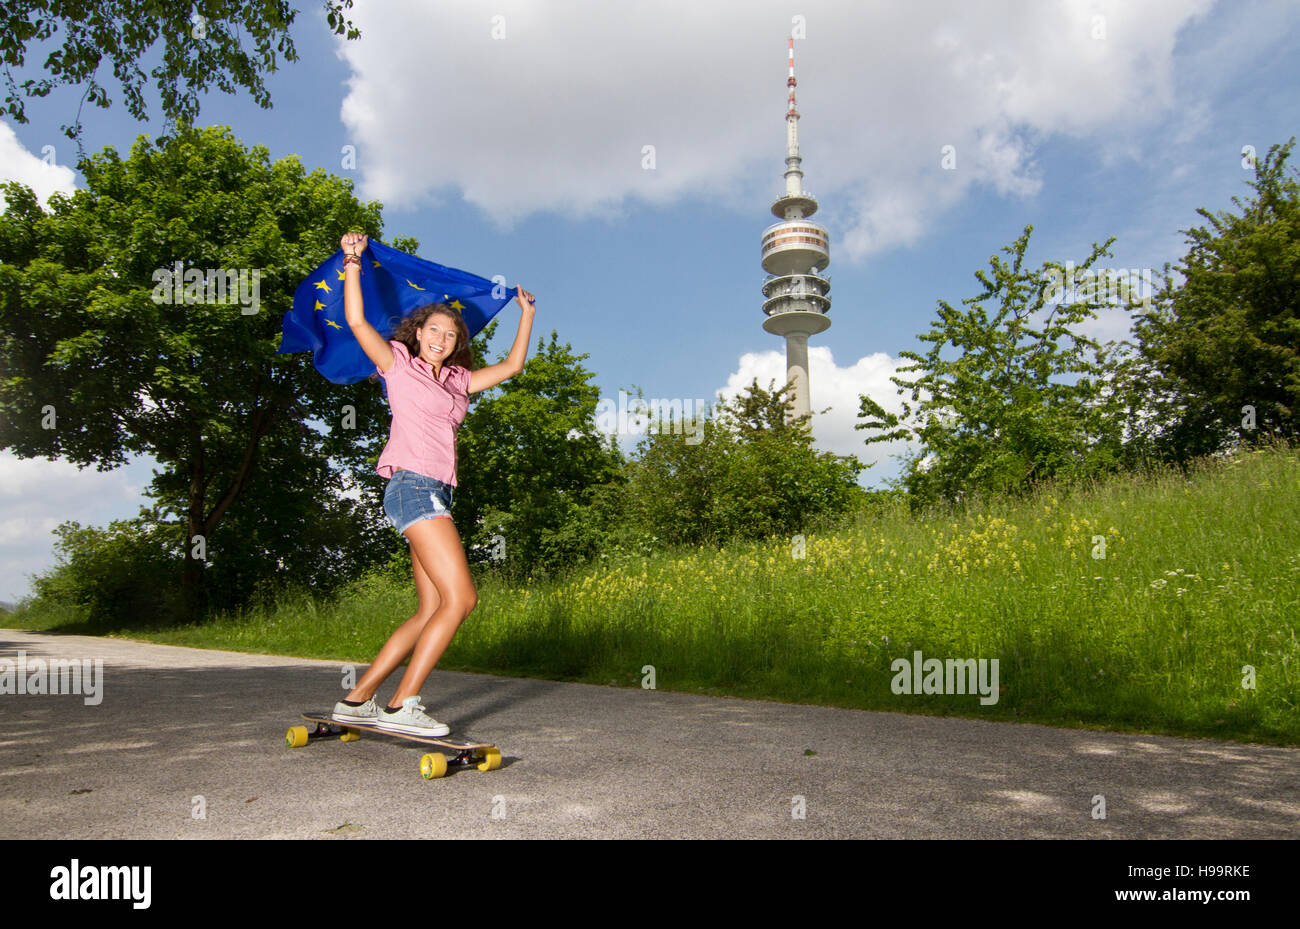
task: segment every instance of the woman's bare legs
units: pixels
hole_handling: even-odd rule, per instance
[[[370,667],[345,699],[352,701],[363,701],[374,695],[378,688],[412,651],[421,631],[436,611],[441,599],[436,587],[412,549],[411,554],[412,567],[418,598],[417,612],[391,635]]]
[[[392,634],[370,667],[346,699],[356,701],[371,697],[382,683],[408,655],[413,655],[410,665],[389,705],[399,705],[404,698],[416,695],[463,620],[478,602],[460,539],[450,517],[416,521],[405,533],[410,543],[419,603],[417,612]]]
[[[408,668],[390,702],[391,706],[398,706],[405,698],[417,696],[427,677],[446,649],[461,623],[476,606],[477,596],[459,534],[450,518],[434,518],[417,522],[407,529],[406,534],[417,557],[438,591],[440,602],[432,617],[427,621],[416,642]]]

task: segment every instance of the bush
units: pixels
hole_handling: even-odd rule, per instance
[[[115,521],[106,529],[65,522],[55,529],[58,564],[46,574],[34,578],[35,601],[32,607],[72,612],[78,619],[95,629],[171,623],[181,618],[181,591],[177,585],[159,582],[161,578],[178,577],[177,562],[183,554],[169,528],[144,520]]]
[[[643,443],[641,456],[629,466],[628,505],[630,519],[644,534],[669,545],[721,544],[734,539],[758,539],[807,531],[812,525],[845,515],[861,503],[865,494],[855,482],[864,465],[853,456],[842,457],[814,450],[806,421],[787,421],[789,385],[769,393],[753,382],[740,397],[721,407],[716,416],[700,422],[699,441],[687,442],[684,429],[655,428]]]

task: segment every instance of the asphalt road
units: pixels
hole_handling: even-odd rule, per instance
[[[829,708],[435,671],[422,694],[430,712],[461,735],[492,742],[502,749],[503,767],[487,773],[468,768],[428,782],[417,772],[423,746],[370,735],[348,745],[329,738],[290,750],[283,737],[301,710],[330,707],[340,695],[340,663],[172,647],[121,640],[0,631],[0,657],[102,659],[101,701],[90,706],[83,695],[0,694],[0,838],[565,838],[1289,838],[1300,834],[1300,749]]]

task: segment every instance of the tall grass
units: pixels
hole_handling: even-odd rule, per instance
[[[1031,498],[979,500],[947,513],[914,516],[901,506],[872,513],[835,532],[713,549],[678,549],[653,557],[590,566],[561,580],[512,585],[490,575],[479,582],[480,605],[462,627],[439,667],[641,687],[650,665],[658,688],[909,712],[949,714],[1300,744],[1300,453],[1280,447],[1198,462],[1186,476],[1170,470],[1121,476],[1102,484],[1071,489],[1049,486]],[[359,580],[338,604],[317,608],[307,601],[194,628],[149,634],[156,641],[367,662],[415,605],[413,582],[378,575]],[[926,658],[999,659],[1001,691],[997,703],[983,706],[972,694],[897,694],[890,664],[917,651]]]

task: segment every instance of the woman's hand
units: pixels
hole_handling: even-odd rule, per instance
[[[359,257],[368,245],[368,236],[364,234],[350,233],[343,236],[340,244],[345,256],[352,255]]]
[[[374,362],[380,374],[386,374],[394,364],[393,350],[386,337],[382,335],[365,319],[360,279],[361,269],[360,257],[368,245],[368,235],[350,232],[342,237],[340,244],[345,255],[344,268],[350,268],[356,264],[355,273],[349,271],[345,272],[346,281],[344,285],[344,308],[345,318],[352,333],[366,354]],[[357,256],[357,261],[347,261],[350,256]]]
[[[517,286],[517,295],[516,300],[524,311],[535,311],[535,299],[533,295]]]

